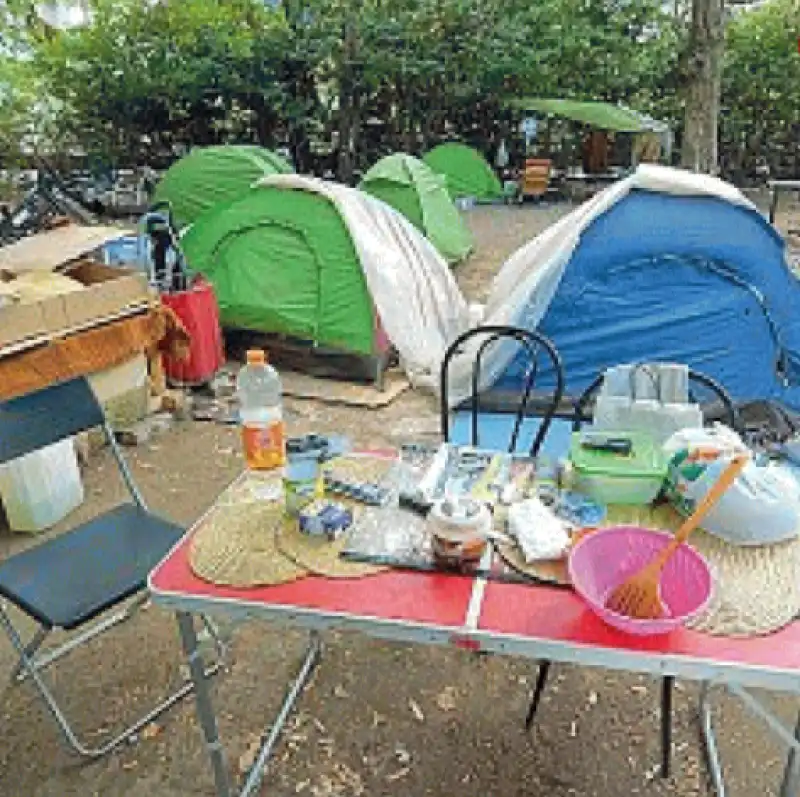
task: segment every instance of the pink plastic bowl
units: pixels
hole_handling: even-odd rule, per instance
[[[670,533],[634,526],[618,526],[592,532],[579,541],[571,551],[568,562],[570,578],[576,591],[599,617],[610,625],[628,633],[642,636],[666,633],[680,626],[703,609],[711,596],[712,576],[706,560],[690,545],[684,544],[675,552],[663,569],[660,588],[666,616],[655,620],[641,620],[618,614],[606,608],[605,603],[612,590],[648,563],[673,538]]]

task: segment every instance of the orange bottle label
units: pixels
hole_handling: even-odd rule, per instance
[[[242,425],[242,439],[245,458],[248,467],[255,470],[265,470],[280,467],[285,464],[285,429],[283,421],[276,421],[266,426],[262,425]]]

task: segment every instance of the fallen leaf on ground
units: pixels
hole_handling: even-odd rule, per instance
[[[421,722],[425,722],[425,717],[423,712],[418,703],[411,699],[409,699],[409,706],[417,721]]]
[[[142,739],[147,740],[155,738],[162,732],[163,728],[159,724],[155,723],[151,723],[142,730],[141,735]]]
[[[122,765],[122,769],[126,771],[130,771],[134,769],[138,766],[138,760],[133,760],[128,762],[124,762]]]
[[[335,697],[344,699],[350,697],[349,693],[342,685],[338,685],[334,687],[333,693]]]
[[[410,771],[409,767],[405,767],[397,771],[386,776],[386,781],[393,782],[399,780],[406,776]]]

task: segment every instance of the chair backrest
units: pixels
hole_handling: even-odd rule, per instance
[[[530,450],[531,457],[537,456],[546,436],[564,392],[564,376],[560,355],[550,340],[538,332],[507,326],[486,326],[472,329],[462,334],[448,347],[442,362],[440,374],[440,411],[442,435],[445,441],[449,441],[449,366],[454,357],[463,352],[464,344],[475,337],[486,336],[478,348],[472,365],[471,384],[471,445],[478,447],[478,418],[480,407],[479,382],[482,357],[489,346],[503,339],[516,340],[528,354],[528,366],[524,386],[516,412],[516,417],[508,448],[508,452],[514,452],[539,368],[539,357],[543,352],[550,361],[555,377],[555,387],[549,402],[545,404],[543,418]]]
[[[83,376],[70,381],[50,386],[35,392],[0,403],[0,464],[40,449],[91,428],[105,424],[102,410],[90,386]]]
[[[690,400],[696,401],[692,388],[692,382],[715,394],[723,409],[726,423],[733,430],[740,431],[739,413],[731,397],[722,385],[712,378],[693,369],[689,369],[688,376],[690,387]],[[587,420],[587,413],[590,403],[603,383],[605,371],[603,371],[588,385],[575,404],[573,418],[573,431],[579,431],[584,420]]]
[[[547,159],[526,159],[523,176],[523,186],[525,193],[535,195],[546,193],[549,184],[552,162]]]
[[[38,450],[92,428],[102,427],[128,491],[136,504],[145,511],[146,505],[99,403],[86,377],[78,377],[69,381],[50,386],[36,392],[0,403],[0,465],[19,457]]]

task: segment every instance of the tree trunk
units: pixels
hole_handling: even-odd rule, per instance
[[[688,52],[687,82],[685,100],[685,121],[681,157],[682,166],[696,172],[714,174],[718,173],[718,123],[720,102],[722,63],[724,44],[724,0],[693,0]]]
[[[343,60],[341,69],[339,105],[339,151],[337,172],[339,181],[345,184],[350,184],[353,178],[354,164],[354,154],[359,126],[358,115],[357,82],[354,61],[357,55],[358,47],[357,30],[351,18],[345,22],[343,34]]]

